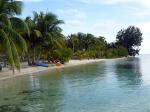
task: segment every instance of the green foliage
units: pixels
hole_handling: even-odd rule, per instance
[[[83,59],[88,58],[88,54],[86,52],[82,51],[78,51],[74,53],[73,58],[76,59]]]
[[[119,31],[116,38],[117,38],[117,43],[124,46],[125,47],[126,47],[130,56],[136,56],[134,55],[139,54],[139,46],[140,46],[143,39],[142,38],[142,34],[139,28],[138,28],[134,26],[130,26],[126,29],[123,29]]]
[[[111,48],[107,49],[107,53],[106,51],[107,56],[105,57],[110,58],[114,58],[118,57],[117,49]]]
[[[72,55],[72,50],[68,48],[65,48],[61,50],[54,50],[52,53],[52,57],[53,55],[54,59],[61,61],[61,63],[63,63],[67,62],[71,59]]]
[[[118,50],[118,55],[119,57],[128,56],[128,52],[127,48],[123,47],[124,46],[120,46],[116,49]]]
[[[22,11],[22,2],[21,1],[11,0],[1,0],[0,3],[0,14],[4,13],[5,14],[12,16],[16,15],[20,15]]]
[[[106,58],[104,57],[111,58],[127,56],[128,54],[127,48],[122,46],[117,43],[112,43],[108,44],[105,39],[106,38],[99,36],[101,37],[95,37],[95,36],[91,34],[77,33],[78,34],[73,34],[69,36],[68,37],[67,42],[67,46],[73,50],[74,52],[73,58],[77,59],[81,59],[98,58]]]
[[[14,30],[21,34],[21,33],[25,33],[26,32],[29,36],[30,32],[29,29],[26,23],[20,19],[16,17],[11,17],[10,20],[12,27]]]
[[[4,47],[1,47],[1,52],[7,56],[7,60],[10,65],[11,65],[13,72],[16,67],[19,71],[20,69],[20,59],[19,55],[21,55],[23,53],[27,52],[27,48],[26,43],[24,39],[21,35],[21,33],[25,32],[29,32],[28,27],[21,19],[15,17],[11,17],[13,16],[21,13],[21,8],[22,10],[21,4],[22,2],[11,0],[1,0],[0,5],[0,41],[0,45]]]
[[[109,58],[113,58],[124,57],[128,56],[128,52],[126,48],[122,47],[118,47],[120,48],[111,48],[107,49],[106,55],[108,55],[105,57]]]
[[[78,51],[74,53],[73,58],[76,59],[89,59],[96,58],[96,51]]]
[[[69,36],[68,35],[67,46],[70,48],[74,51],[74,58],[80,59],[85,58],[101,58],[105,57],[106,48],[107,44],[104,37],[95,37],[95,36],[91,34],[77,33],[78,34],[73,34]]]
[[[33,62],[44,57],[47,57],[50,54],[55,51],[56,53],[54,54],[58,54],[59,56],[59,53],[57,53],[58,52],[63,48],[65,48],[64,39],[63,35],[61,33],[62,30],[61,29],[58,25],[63,23],[63,21],[62,20],[58,20],[56,15],[51,13],[47,13],[39,12],[41,13],[33,12],[34,15],[33,19],[30,17],[28,17],[25,19],[26,25],[27,23],[30,29],[30,36],[26,35],[24,35],[24,37],[27,41],[29,43],[28,46],[29,51],[28,55],[28,58],[31,58],[27,60],[31,60]],[[40,51],[36,50],[39,49],[40,49]],[[45,59],[47,58],[43,58]]]

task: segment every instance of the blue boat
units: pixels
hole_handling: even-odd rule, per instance
[[[48,67],[48,64],[42,63],[36,63],[36,66]]]

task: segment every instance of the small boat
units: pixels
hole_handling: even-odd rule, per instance
[[[36,66],[49,67],[49,65],[44,63],[36,63]]]

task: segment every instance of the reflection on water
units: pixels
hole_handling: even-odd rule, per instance
[[[118,61],[116,61],[115,67],[116,71],[115,72],[117,76],[118,81],[121,81],[123,83],[128,84],[124,87],[128,87],[127,85],[131,85],[130,86],[130,87],[137,86],[135,87],[141,86],[142,80],[141,76],[142,76],[141,72],[140,63],[140,59],[138,58],[127,58],[129,59]]]
[[[150,70],[148,69],[150,65],[148,62],[149,56],[140,56],[140,58],[136,58],[119,60],[110,60],[103,62],[85,65],[77,66],[73,67],[54,70],[50,72],[48,71],[43,73],[39,73],[35,75],[31,75],[19,77],[2,81],[0,81],[0,112],[146,112],[150,111],[150,106],[149,108],[150,103],[149,98],[150,100]]]

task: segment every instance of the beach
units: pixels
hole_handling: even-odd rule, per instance
[[[21,71],[19,71],[15,70],[15,74],[12,73],[12,70],[2,70],[0,73],[0,80],[4,80],[10,78],[16,77],[24,75],[30,75],[35,74],[39,72],[48,71],[59,68],[63,68],[68,67],[81,65],[86,64],[98,62],[109,60],[113,60],[115,59],[85,59],[83,60],[71,60],[67,63],[62,65],[63,66],[58,66],[46,67],[42,67],[38,66],[34,67],[29,66],[25,68],[22,68]],[[118,59],[123,59],[121,58],[116,58],[115,60]]]

